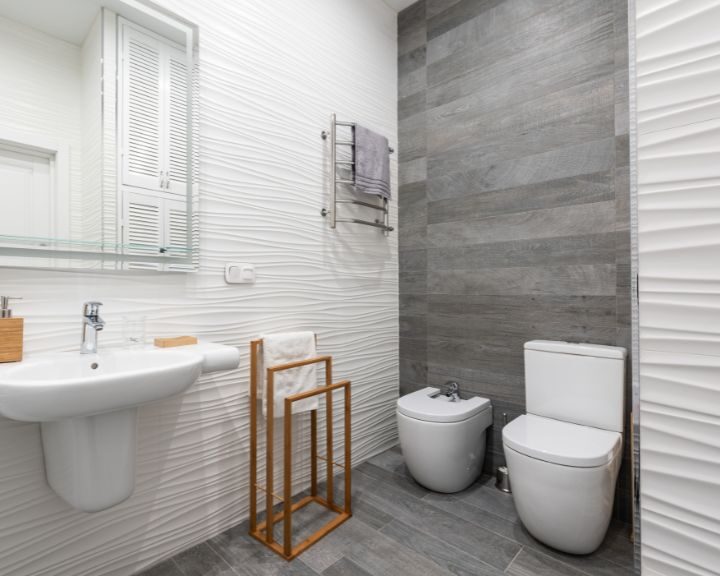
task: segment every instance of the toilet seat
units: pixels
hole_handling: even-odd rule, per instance
[[[451,403],[445,396],[440,395],[440,389],[432,387],[427,387],[399,398],[397,404],[397,409],[399,413],[411,418],[428,422],[450,423],[463,421],[484,411],[490,409],[491,405],[489,398],[474,397]]]
[[[503,428],[503,441],[506,446],[523,455],[550,463],[577,468],[592,468],[607,465],[618,456],[622,448],[622,435],[617,432],[600,429],[528,414],[517,418]]]

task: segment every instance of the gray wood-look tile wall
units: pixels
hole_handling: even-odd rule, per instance
[[[501,438],[502,413],[512,418],[524,412],[523,342],[538,338],[620,345],[630,349],[630,231],[629,198],[627,0],[421,0],[399,13],[399,197],[401,394],[455,378],[465,392],[491,398],[496,420],[489,441],[486,468],[488,472],[504,461]],[[630,450],[626,449],[615,512],[622,520],[630,520]],[[628,412],[630,404],[630,379],[628,375]]]

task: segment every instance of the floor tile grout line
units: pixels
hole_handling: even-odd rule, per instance
[[[407,524],[396,518],[393,518],[385,523],[381,528],[375,528],[363,520],[353,516],[352,521],[364,524],[369,530],[377,533],[392,541],[399,546],[415,554],[419,554],[416,551],[381,531],[392,522],[397,521],[407,526]],[[419,553],[422,557],[449,573],[452,571],[444,568],[427,555]],[[415,527],[411,527],[427,537],[439,540],[437,537],[427,533],[420,529]],[[347,556],[343,554],[340,559],[345,558],[352,562],[354,562],[352,557]],[[480,559],[480,562],[495,569],[495,567],[488,564]],[[319,575],[322,576],[327,568]],[[454,548],[451,544],[447,544]],[[310,567],[311,570],[316,571]]]
[[[371,526],[371,528],[372,528],[379,532],[387,526],[393,521],[396,519],[391,517],[390,519],[386,520],[376,528],[375,528]],[[359,521],[363,522],[364,524],[369,525],[364,521],[360,518],[354,515],[353,518],[357,519]]]
[[[472,522],[468,521],[475,526],[509,542],[517,545],[522,548],[524,546],[522,544],[504,536]],[[445,542],[434,535],[429,533],[422,529],[416,526],[411,526],[416,530],[422,534],[426,536],[434,539],[439,540],[445,544]],[[416,498],[420,502],[424,502],[439,511],[449,515],[456,516],[452,514],[419,498],[417,498],[411,494],[407,495],[412,498]],[[481,558],[475,556],[479,561],[496,569],[496,567],[491,565],[486,562]],[[372,480],[386,484],[386,482],[382,480],[378,480],[374,479],[366,474],[362,474]],[[455,547],[450,543],[448,542],[447,545]],[[472,556],[474,555],[469,552],[465,552]],[[402,520],[394,519],[400,521],[398,522],[404,523]]]
[[[535,546],[525,544],[503,535],[496,532],[487,527],[481,525],[472,520],[464,519],[475,526],[483,529],[495,535],[506,539],[521,546],[521,551],[525,549],[537,554],[547,557],[585,576],[593,576],[593,574],[581,568],[569,564],[562,559],[550,555],[545,551]],[[502,520],[510,521],[492,512],[478,508],[482,512],[496,517]],[[428,504],[439,510],[447,512],[438,506],[434,505],[431,501],[427,501]],[[614,566],[623,567],[615,563],[612,563]],[[462,502],[462,500],[458,500],[458,502]],[[468,504],[472,506],[469,502]]]
[[[590,572],[578,567],[567,563],[562,559],[550,555],[538,547],[532,546],[528,546],[504,535],[498,533],[467,518],[462,518],[473,525],[518,545],[521,546],[521,550],[527,548],[536,553],[540,554],[556,561],[567,567],[572,569],[586,576],[594,576]],[[484,513],[489,514],[501,520],[512,522],[509,520],[493,512],[475,506],[470,502],[466,503],[473,506]],[[451,513],[436,505],[431,500],[425,500],[425,496],[417,499],[422,501],[436,509],[449,514]],[[404,475],[387,469],[368,462],[372,465],[387,471],[393,475],[403,479],[408,479],[413,480]],[[609,559],[603,558],[615,566],[625,569],[627,568]],[[370,478],[369,475],[359,471],[361,473]],[[463,502],[462,498],[455,501]],[[411,493],[409,497],[415,497]],[[377,480],[386,483],[384,480]],[[430,491],[428,495],[433,494]],[[425,533],[421,530],[418,531]]]
[[[172,564],[176,569],[177,573],[181,576],[185,576],[184,572],[178,564],[175,559],[177,555],[177,554],[170,558],[170,560]]]
[[[434,504],[430,501],[425,500],[424,497],[420,498],[408,493],[408,496],[426,504],[446,514],[449,514],[466,521],[475,526],[503,539],[523,547],[523,544],[504,535],[498,533],[471,520],[466,519],[453,514]],[[375,479],[359,470],[357,471],[372,480],[384,483],[393,486],[382,480]],[[491,514],[496,517],[503,520],[510,521],[502,517],[489,511],[488,511],[475,507],[486,513]],[[391,473],[399,477],[406,478],[393,472]]]
[[[419,553],[417,551],[392,538],[382,531],[377,531],[387,538],[394,541],[397,545],[415,554]],[[442,566],[431,557],[427,555],[420,553],[425,559],[447,573],[452,574],[450,569]],[[413,528],[429,538],[439,539],[429,534],[418,528]],[[479,558],[474,558],[480,563],[495,569],[495,567],[488,564]],[[449,545],[452,549],[459,550],[453,546]],[[441,543],[445,544],[441,539]],[[399,519],[398,522],[402,522]]]
[[[523,545],[520,549],[510,562],[503,572],[508,574],[508,571],[511,567],[512,565],[525,548]]]
[[[542,556],[544,556],[559,563],[560,564],[573,570],[585,576],[596,576],[584,569],[583,568],[566,563],[563,559],[554,557],[550,555],[545,552],[532,548],[530,548],[531,551]]]
[[[460,499],[454,499],[458,503],[467,505],[477,509],[484,514],[488,514],[498,519],[512,524],[513,521],[496,513],[474,505],[473,503]],[[527,545],[507,536],[499,533],[486,526],[484,526],[471,519],[462,518],[475,526],[479,527],[505,539],[509,540],[522,546],[526,546]],[[449,513],[441,507],[437,505],[430,500],[423,500],[423,501],[437,509]]]
[[[634,570],[633,566],[631,565],[624,565],[618,562],[612,557],[604,557],[603,559],[612,564],[612,565],[622,569],[627,569]]]
[[[496,567],[466,551],[459,548],[453,544],[445,541],[414,526],[410,526],[401,520],[395,518],[387,523],[386,526],[395,521],[405,525],[421,533],[431,539],[440,542],[445,548],[449,548],[472,557],[484,565],[496,570]],[[402,543],[392,538],[380,529],[378,532],[398,543],[400,545],[412,551],[413,550]],[[428,556],[425,556],[428,558],[436,564],[438,563]],[[522,545],[518,553],[519,554],[522,549]],[[449,571],[451,570],[447,569],[445,570]]]
[[[246,576],[236,570],[234,566],[230,564],[223,554],[212,545],[210,539],[204,542],[208,547],[216,556],[220,558],[222,562],[226,564],[230,569],[232,573],[236,574],[238,576]]]
[[[465,519],[469,522],[474,525],[482,528],[500,536],[507,538],[523,547],[526,551],[530,551],[544,556],[558,562],[587,576],[595,576],[590,572],[585,569],[569,563],[562,557],[557,557],[548,553],[548,550],[544,549],[545,545],[537,539],[534,539],[532,544],[523,543],[498,533],[487,527],[477,523],[473,520]],[[475,506],[472,502],[468,502],[461,499],[456,499],[457,502],[464,502],[469,505],[474,507],[485,514],[491,515],[503,521],[512,522],[508,519],[494,512]],[[621,569],[626,570],[630,567],[621,564],[608,557],[602,557],[601,559]],[[441,510],[443,509],[427,499],[427,503]],[[550,551],[557,552],[562,552],[551,548]],[[518,522],[522,522],[518,516]]]
[[[518,545],[524,547],[525,545],[507,536],[494,531],[487,527],[479,524],[472,520],[469,520],[466,518],[457,517],[466,521],[476,527],[484,530],[494,535],[504,539],[510,542]],[[421,500],[436,509],[445,513],[449,514],[455,515],[429,501]],[[478,508],[481,512],[492,515],[502,520],[507,520],[491,512]],[[462,502],[460,499],[458,502]]]

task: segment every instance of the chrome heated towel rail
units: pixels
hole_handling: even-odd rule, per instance
[[[359,224],[379,228],[386,234],[395,230],[390,224],[389,201],[384,197],[381,204],[353,199],[338,199],[338,185],[355,185],[355,122],[337,121],[336,114],[331,115],[331,125],[329,131],[323,131],[321,135],[324,140],[330,139],[331,168],[330,207],[322,209],[321,215],[329,218],[331,228],[335,229],[338,222]],[[356,218],[340,218],[337,213],[339,204],[350,204],[379,211],[381,215],[373,221]],[[350,139],[338,139],[337,126],[350,128]],[[338,159],[338,147],[348,147],[350,151],[350,159]],[[338,167],[345,167],[349,177],[344,178],[339,175]],[[394,152],[393,148],[389,148],[390,153]]]

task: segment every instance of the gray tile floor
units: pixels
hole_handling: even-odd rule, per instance
[[[633,548],[629,538],[629,526],[613,525],[600,549],[590,556],[572,556],[549,549],[529,535],[518,519],[511,497],[495,489],[491,478],[485,477],[462,493],[447,495],[430,492],[414,482],[408,474],[398,447],[377,456],[353,470],[353,517],[289,564],[247,535],[247,524],[239,525],[145,572],[141,576],[271,576],[286,575],[309,576],[426,576],[451,576],[624,576],[633,574]],[[313,531],[324,513],[308,508],[308,512],[293,524],[300,530]]]

